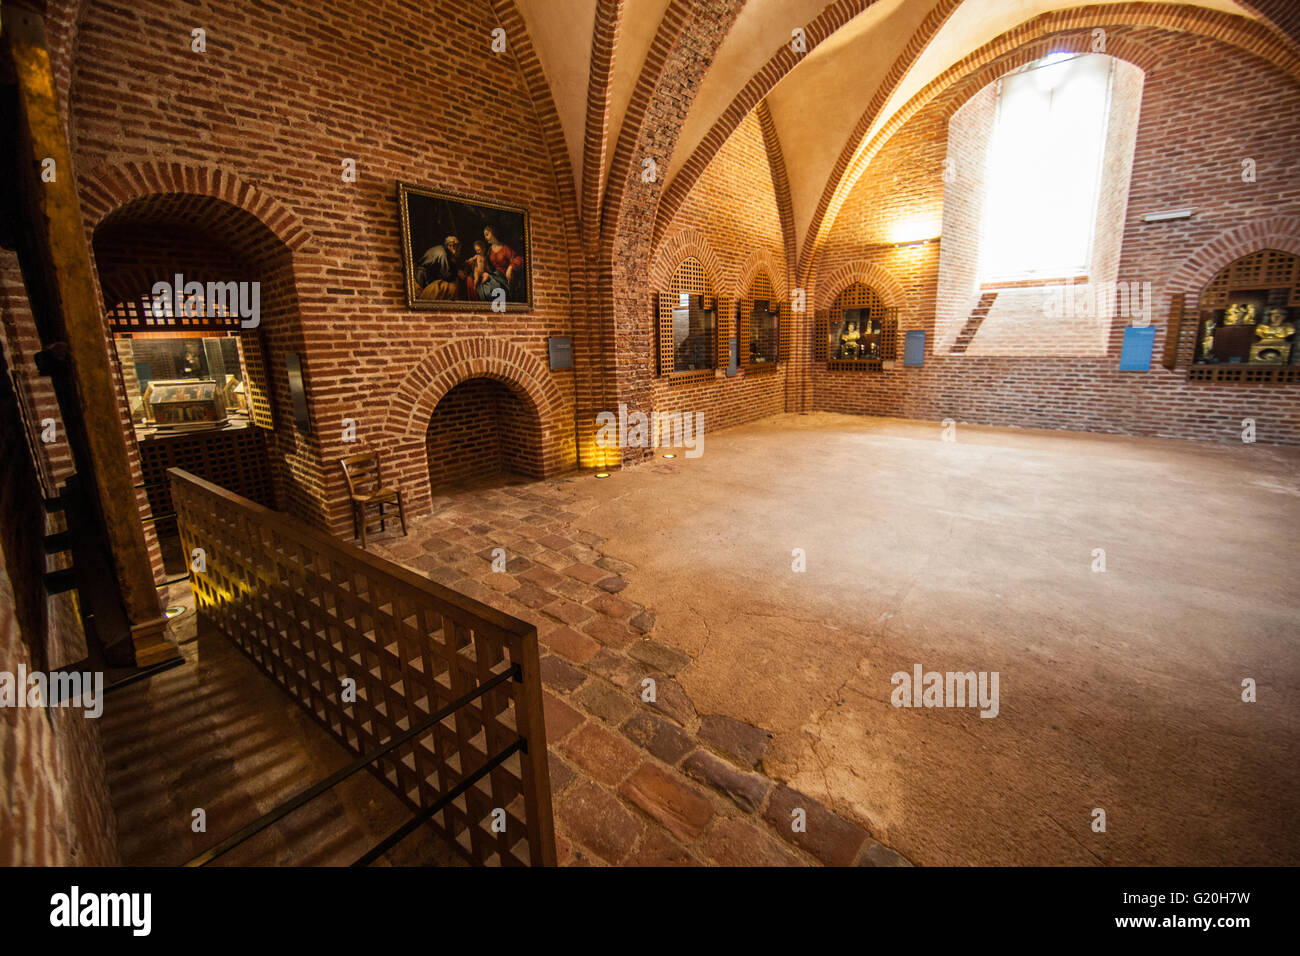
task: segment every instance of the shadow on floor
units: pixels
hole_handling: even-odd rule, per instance
[[[181,865],[290,797],[347,764],[352,757],[232,645],[218,635],[195,637],[195,618],[188,585],[181,583],[166,590],[167,604],[187,607],[173,623],[186,664],[115,692],[107,700],[101,728],[108,782],[117,819],[120,855],[125,865]],[[411,812],[377,779],[362,771],[232,850],[213,865],[348,865],[408,819]],[[426,828],[409,836],[380,862],[389,865],[465,865],[434,832]],[[198,809],[206,816],[206,832],[193,832]]]

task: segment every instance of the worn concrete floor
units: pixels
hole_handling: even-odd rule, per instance
[[[700,711],[724,714],[774,732],[764,771],[849,817],[918,864],[1300,864],[1300,534],[1300,449],[958,426],[950,442],[937,424],[817,414],[780,416],[707,437],[701,458],[656,462],[584,484],[572,505],[579,527],[604,537],[604,551],[636,566],[623,596],[656,612],[655,638],[691,658],[677,677]],[[891,707],[892,673],[925,670],[999,672],[999,714],[987,720],[976,710]],[[1242,702],[1242,681],[1256,681],[1258,702]],[[792,571],[794,548],[806,554],[806,572]],[[1095,809],[1105,810],[1105,832],[1094,832]],[[1093,571],[1102,548],[1106,570]]]

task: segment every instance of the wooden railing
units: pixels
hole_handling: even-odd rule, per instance
[[[372,772],[474,864],[554,865],[555,851],[536,630],[533,626],[178,469],[171,469],[172,495],[201,627],[220,631],[303,706],[347,750],[359,756],[372,753],[459,700],[472,699],[370,764]]]

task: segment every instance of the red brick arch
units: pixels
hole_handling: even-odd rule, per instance
[[[758,249],[750,254],[740,272],[740,277],[736,287],[737,298],[747,296],[756,276],[761,272],[766,272],[775,294],[781,301],[786,298],[786,279],[785,270],[778,266],[768,250]]]
[[[1241,16],[1183,4],[1167,3],[1113,3],[1048,12],[1009,30],[943,71],[898,109],[867,143],[847,142],[831,175],[809,226],[800,260],[800,275],[807,283],[839,211],[876,155],[909,120],[938,97],[961,83],[964,87],[952,106],[956,108],[998,74],[1010,70],[1058,49],[1090,50],[1091,30],[1098,27],[1149,27],[1213,39],[1235,46],[1266,61],[1300,82],[1300,52],[1274,29]],[[1105,53],[1146,69],[1151,65],[1144,45],[1125,36],[1107,36]]]
[[[686,258],[693,257],[699,260],[711,282],[715,294],[728,298],[733,297],[733,278],[703,233],[692,227],[684,227],[671,235],[661,246],[655,258],[655,265],[651,272],[651,289],[662,292],[667,289],[677,266]]]
[[[558,428],[561,423],[568,424],[563,397],[542,360],[510,343],[495,339],[474,338],[455,341],[436,349],[406,374],[395,390],[385,423],[385,430],[397,438],[422,438],[438,403],[452,387],[471,378],[489,378],[502,382],[527,397],[540,421],[545,457],[550,460],[551,443],[559,440]]]
[[[874,4],[877,0],[833,0],[815,17],[802,26],[807,44],[806,53],[797,53],[792,49],[789,36],[776,37],[775,51],[761,68],[756,71],[686,158],[666,188],[656,213],[653,246],[661,241],[674,216],[710,163],[750,112],[759,109],[766,113],[764,97],[784,79],[810,53]]]
[[[906,291],[900,282],[889,272],[875,263],[867,262],[854,262],[841,267],[818,283],[815,299],[815,308],[819,310],[830,308],[838,294],[853,283],[860,282],[874,288],[888,307],[901,307],[906,297]]]
[[[1252,222],[1224,233],[1199,248],[1173,270],[1166,291],[1172,293],[1184,292],[1197,297],[1205,286],[1227,265],[1244,256],[1266,249],[1273,249],[1300,256],[1300,216],[1279,216]]]
[[[100,165],[79,179],[79,193],[88,236],[113,213],[128,204],[153,198],[187,194],[220,200],[249,213],[293,253],[312,251],[311,235],[294,213],[276,199],[257,187],[218,167],[145,161]]]

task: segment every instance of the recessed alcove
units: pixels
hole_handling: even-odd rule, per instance
[[[540,419],[531,401],[522,391],[495,379],[475,376],[452,387],[438,403],[428,425],[426,440],[429,468],[429,484],[432,491],[471,484],[492,484],[516,478],[539,478],[543,475]]]
[[[1031,357],[1098,357],[1107,355],[1144,80],[1143,69],[1116,57],[1087,54],[1068,57],[1049,56],[1007,73],[980,89],[956,110],[949,121],[943,196],[943,219],[935,320],[936,350],[942,354]],[[1086,128],[1076,130],[1082,105],[1097,113]],[[1069,158],[1075,165],[1058,170]]]

